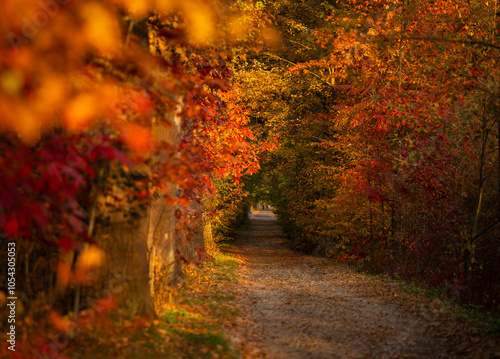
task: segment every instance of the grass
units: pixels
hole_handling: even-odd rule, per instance
[[[479,306],[474,306],[470,305],[466,308],[453,301],[448,300],[445,298],[442,303],[442,309],[450,312],[459,317],[465,318],[477,323],[483,328],[485,334],[488,335],[496,336],[500,335],[500,316],[498,315],[493,316],[489,313],[485,313],[483,308]],[[440,288],[430,287],[418,282],[410,282],[398,279],[392,279],[384,275],[377,277],[385,281],[401,284],[403,291],[409,294],[423,294],[430,299],[442,299],[442,291]]]
[[[375,278],[386,282],[399,284],[404,292],[408,294],[418,294],[422,293],[426,295],[430,299],[440,298],[442,290],[439,288],[429,286],[417,281],[410,281],[399,278],[394,278],[389,276],[385,274],[374,274],[366,271],[362,266],[356,265],[345,265],[348,267],[353,268],[357,272],[362,274],[368,278]]]
[[[457,316],[471,320],[479,325],[483,328],[484,334],[498,337],[500,334],[500,315],[492,315],[489,313],[485,313],[483,308],[470,305],[466,308],[453,301],[448,300],[445,297],[442,304],[442,309],[450,312]],[[398,278],[393,278],[385,274],[374,274],[369,272],[360,265],[340,263],[337,265],[345,266],[353,269],[357,272],[362,274],[368,278],[376,278],[386,282],[399,284],[404,292],[409,295],[416,294],[422,294],[431,299],[442,299],[442,288],[432,287],[416,281],[410,281]],[[401,298],[405,301],[409,301],[410,297],[406,295]],[[337,264],[335,261],[331,264]]]
[[[238,358],[238,354],[232,347],[228,337],[221,328],[232,321],[237,314],[234,304],[239,260],[229,255],[220,252],[212,254],[213,258],[198,266],[190,265],[185,268],[185,281],[179,288],[171,289],[172,294],[163,296],[173,298],[170,303],[161,303],[157,319],[127,315],[123,310],[116,310],[101,320],[94,320],[88,328],[77,335],[61,353],[71,358],[118,358],[135,359],[145,358],[158,359],[162,358],[197,359],[211,358],[228,359]]]
[[[484,328],[485,334],[490,336],[499,337],[500,335],[500,316],[498,315],[492,316],[491,314],[482,312],[480,307],[473,306],[469,306],[469,308],[465,308],[454,304],[455,303],[444,303],[445,309],[449,310],[459,317],[466,318],[471,320],[479,324]]]

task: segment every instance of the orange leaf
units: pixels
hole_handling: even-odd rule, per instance
[[[104,252],[100,249],[97,246],[93,245],[84,250],[80,255],[77,262],[77,268],[83,270],[92,268],[101,265],[104,259]]]
[[[97,116],[98,112],[98,102],[95,97],[88,94],[83,94],[72,99],[66,107],[64,116],[65,120],[66,128],[70,131],[79,131],[83,130],[89,126],[93,119]]]
[[[104,313],[109,312],[115,308],[117,304],[117,300],[113,297],[109,296],[96,301],[94,307],[97,313]]]
[[[136,124],[127,123],[121,128],[123,141],[135,152],[143,153],[147,153],[151,151],[152,141],[152,135],[150,130]]]
[[[58,312],[54,311],[51,312],[51,317],[52,323],[54,326],[58,331],[68,333],[71,329],[71,321],[67,318],[62,317]]]
[[[62,261],[61,260],[58,264],[57,271],[57,280],[59,284],[65,287],[69,284],[71,273],[70,269],[66,262]]]

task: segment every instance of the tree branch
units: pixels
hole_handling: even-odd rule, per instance
[[[459,40],[443,38],[436,37],[414,36],[403,36],[402,39],[407,40],[415,40],[435,42],[442,42],[462,44],[478,45],[492,48],[496,49],[500,49],[500,46],[490,43],[482,41],[476,40]]]

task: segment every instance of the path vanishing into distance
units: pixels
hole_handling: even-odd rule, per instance
[[[299,359],[312,358],[316,359],[329,358],[500,358],[500,350],[488,339],[476,334],[480,332],[464,318],[460,318],[445,309],[442,300],[428,298],[423,294],[412,293],[401,284],[389,282],[360,274],[349,268],[334,264],[329,260],[298,253],[287,248],[285,238],[272,213],[263,211],[253,213],[249,228],[240,232],[240,236],[229,249],[229,253],[241,259],[239,291],[237,297],[238,319],[226,329],[234,345],[241,349],[245,358]]]

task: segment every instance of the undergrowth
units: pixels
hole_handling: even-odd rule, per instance
[[[432,287],[424,283],[416,281],[411,281],[400,278],[394,278],[385,274],[374,274],[364,267],[355,263],[337,262],[331,262],[334,264],[347,267],[353,269],[369,278],[376,278],[386,282],[399,284],[402,290],[409,295],[414,294],[419,294],[424,295],[431,300],[438,299],[442,310],[445,310],[455,314],[456,316],[470,320],[478,324],[483,328],[484,334],[495,337],[500,337],[500,315],[494,315],[488,312],[483,307],[470,305],[465,307],[459,304],[457,296],[449,295],[447,286],[440,288],[436,287]]]
[[[105,315],[93,318],[78,328],[78,332],[54,333],[44,333],[45,337],[54,339],[31,343],[32,347],[26,350],[22,357],[47,358],[104,359],[113,358],[140,359],[144,358],[153,359],[159,358],[200,359],[208,358],[231,359],[239,355],[231,346],[228,336],[221,329],[225,323],[229,323],[237,313],[234,307],[234,302],[237,279],[236,270],[238,266],[238,260],[228,255],[218,252],[212,254],[211,258],[198,266],[190,265],[185,268],[185,280],[179,287],[167,290],[166,300],[157,308],[158,316],[154,318],[139,316],[132,316],[126,313],[124,309],[115,309]]]

